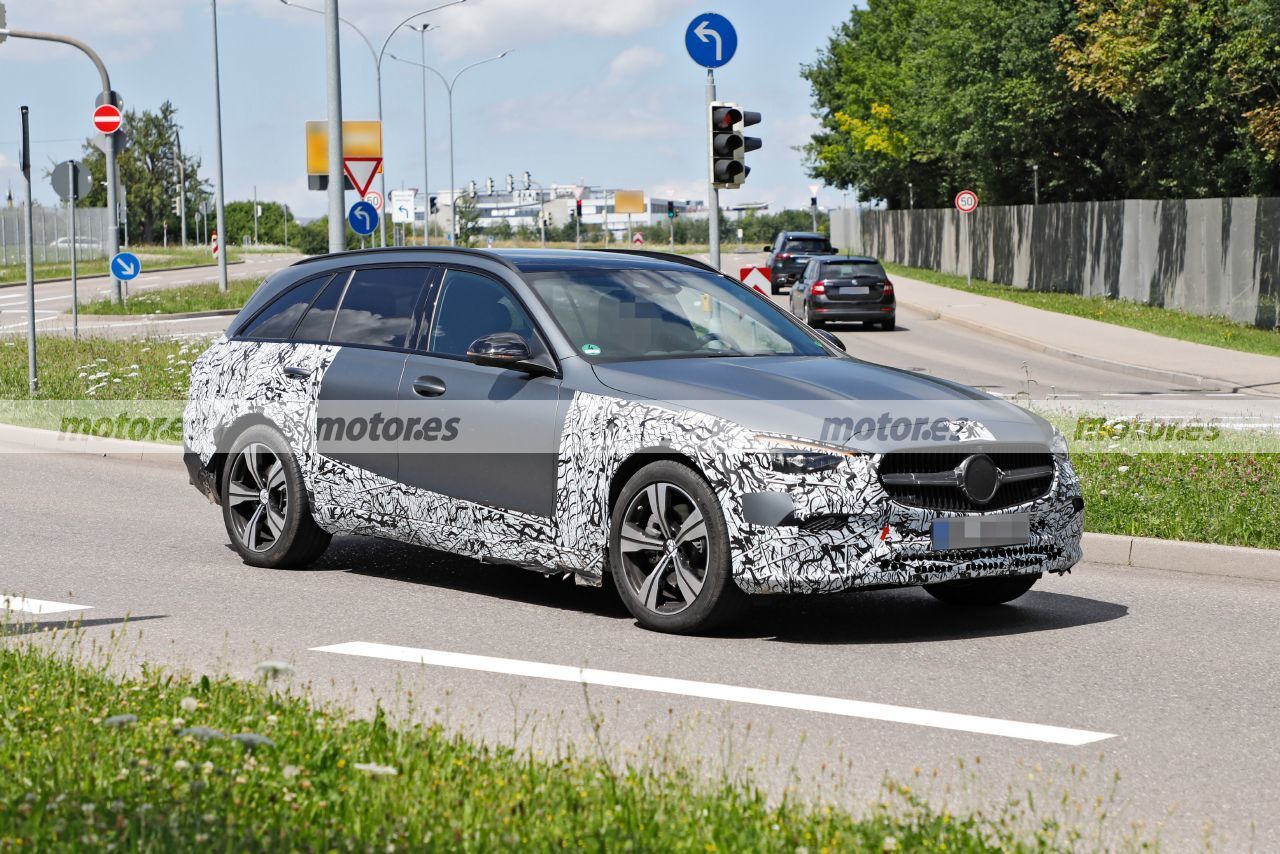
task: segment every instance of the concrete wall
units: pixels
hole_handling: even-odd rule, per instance
[[[1119,298],[1206,315],[1215,315],[1266,328],[1280,327],[1280,197],[1154,201],[1138,200],[1069,203],[1037,206],[983,207],[966,217],[953,209],[907,210],[836,210],[831,213],[833,242],[841,250],[866,253],[893,262],[988,280],[1027,289]]]

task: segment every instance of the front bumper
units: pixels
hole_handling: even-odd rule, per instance
[[[1082,558],[1083,508],[1078,482],[1068,460],[1059,460],[1052,488],[1040,499],[985,515],[943,512],[899,504],[884,493],[870,463],[858,462],[851,473],[819,483],[772,483],[768,498],[741,496],[733,560],[734,581],[747,593],[817,593],[859,588],[908,586],[993,576],[1066,572]],[[931,525],[936,518],[1027,513],[1030,517],[1030,541],[1024,545],[934,551]],[[811,526],[814,519],[836,519],[825,531]],[[784,494],[792,504],[789,512],[774,494]]]

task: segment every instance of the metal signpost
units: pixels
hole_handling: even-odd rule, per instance
[[[978,208],[979,204],[978,196],[974,191],[965,189],[957,193],[954,200],[954,207],[962,214],[971,214]],[[972,285],[973,251],[972,226],[970,217],[964,217],[968,248],[967,283]]]
[[[706,92],[708,123],[708,136],[712,133],[711,119],[712,105],[716,100],[714,69],[723,66],[731,60],[737,49],[737,32],[726,18],[714,13],[705,13],[696,17],[687,27],[685,37],[686,49],[694,63],[706,68]],[[719,207],[718,191],[714,173],[714,152],[711,152],[708,165],[708,187],[710,262],[713,267],[720,270]]]
[[[815,233],[818,232],[818,195],[821,185],[809,185],[811,200],[811,208],[812,228]]]
[[[91,180],[88,171],[82,163],[74,160],[67,160],[57,165],[52,173],[51,182],[56,193],[68,204],[69,236],[71,247],[71,278],[72,294],[73,338],[78,339],[78,282],[77,259],[78,251],[76,221],[76,201],[91,191]]]
[[[28,311],[28,349],[29,393],[33,396],[38,392],[38,379],[36,357],[36,344],[34,271],[33,252],[34,248],[30,152],[29,111],[28,106],[22,106],[20,110],[21,116],[21,135],[20,168],[25,180],[25,233],[26,253],[25,264]]]

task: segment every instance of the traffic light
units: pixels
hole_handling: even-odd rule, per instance
[[[470,180],[468,186],[468,196],[473,199],[475,199],[477,195],[477,188],[475,180]]]
[[[532,185],[531,173],[527,170],[523,172],[523,189],[527,190],[531,189]]]
[[[668,200],[667,203],[667,217],[670,219],[674,219],[676,216],[676,211],[674,201]]]
[[[578,219],[581,220],[582,216],[582,199],[575,199],[575,212]]]
[[[180,215],[181,213],[180,201],[178,197],[173,200],[172,208],[174,215]]]
[[[513,175],[507,173],[506,178],[506,192],[511,195],[514,191],[514,179]]]
[[[492,178],[487,178],[485,187],[487,196],[492,196],[494,193],[494,182]]]
[[[428,208],[431,215],[439,212],[437,202],[438,196],[432,195],[428,195]]]
[[[745,153],[761,149],[762,143],[759,138],[744,136],[744,128],[760,123],[762,117],[759,113],[741,110],[736,104],[725,102],[713,102],[710,106],[710,143],[713,186],[718,189],[732,189],[742,186],[751,169],[745,165]]]

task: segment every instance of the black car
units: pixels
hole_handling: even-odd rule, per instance
[[[789,298],[791,311],[815,328],[822,328],[827,322],[862,321],[869,326],[877,325],[887,331],[895,329],[896,320],[896,303],[893,285],[880,263],[874,258],[862,256],[834,256],[814,258],[809,261],[802,276],[792,287]]]
[[[768,263],[770,270],[773,294],[779,294],[783,286],[795,282],[804,271],[809,260],[814,257],[832,255],[834,250],[827,236],[816,232],[779,232],[773,245],[764,247],[764,251],[770,253]]]

